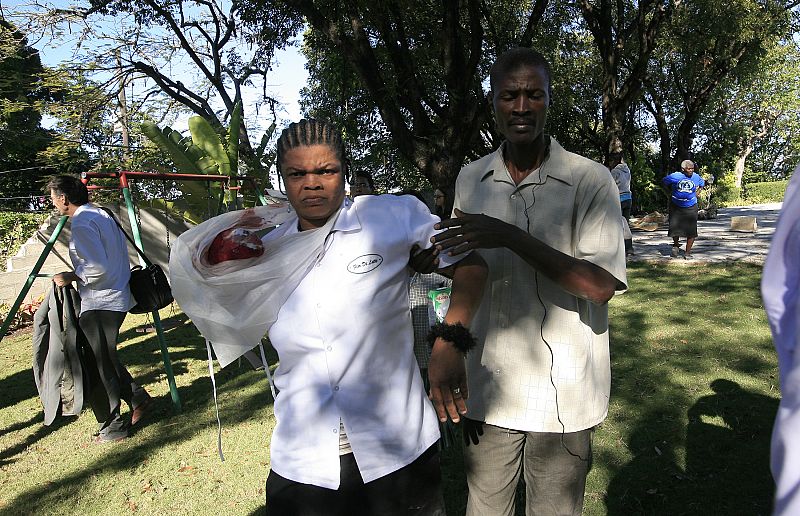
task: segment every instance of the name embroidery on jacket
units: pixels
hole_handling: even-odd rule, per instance
[[[365,254],[367,255],[362,255],[354,259],[347,265],[347,269],[350,273],[357,274],[364,274],[373,271],[383,263],[383,257],[377,254]]]

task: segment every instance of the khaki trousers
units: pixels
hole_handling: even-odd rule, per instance
[[[586,476],[591,466],[591,440],[593,429],[570,433],[545,433],[516,431],[466,419],[464,431],[472,434],[475,438],[464,447],[464,458],[469,492],[466,516],[513,516],[516,488],[521,476],[524,475],[526,490],[526,516],[543,515],[580,515],[582,511]]]

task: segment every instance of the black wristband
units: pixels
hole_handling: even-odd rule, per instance
[[[465,355],[477,344],[469,330],[460,323],[452,324],[438,323],[431,327],[427,337],[428,343],[432,348],[437,338],[441,338],[452,343],[460,351]]]

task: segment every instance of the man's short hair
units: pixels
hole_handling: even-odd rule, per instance
[[[58,195],[65,195],[67,201],[76,206],[80,206],[89,202],[88,195],[88,190],[85,184],[75,176],[67,175],[57,175],[50,179],[46,186],[46,192],[54,191]]]
[[[293,122],[283,130],[277,143],[276,164],[278,171],[280,172],[284,156],[287,151],[300,146],[327,145],[333,150],[341,164],[343,174],[347,176],[347,163],[344,145],[341,134],[337,127],[327,121],[315,119],[303,119],[298,122]]]
[[[623,154],[620,152],[613,152],[609,154],[608,159],[609,166],[613,167],[623,162]]]
[[[498,82],[508,74],[524,66],[531,67],[541,67],[545,72],[548,83],[548,95],[552,98],[551,91],[552,80],[551,77],[551,66],[548,60],[539,52],[533,49],[524,47],[517,47],[510,49],[498,56],[491,68],[490,73],[490,87],[494,92]]]
[[[359,171],[354,174],[353,181],[353,183],[355,183],[355,179],[362,178],[366,179],[370,187],[370,189],[374,190],[375,189],[374,185],[374,181],[372,177],[368,172],[363,171]]]
[[[694,161],[686,159],[681,162],[681,169],[685,169],[691,166],[694,170],[695,166]]]

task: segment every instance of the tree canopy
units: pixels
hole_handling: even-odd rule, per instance
[[[304,27],[302,49],[308,60],[309,82],[303,93],[303,109],[308,115],[330,118],[342,127],[355,169],[367,169],[386,187],[452,188],[462,164],[497,147],[502,138],[495,130],[487,77],[491,64],[500,53],[514,46],[533,46],[551,59],[553,99],[546,130],[571,150],[602,162],[611,152],[623,151],[634,169],[634,188],[645,188],[688,156],[718,175],[729,175],[736,184],[744,178],[779,178],[787,174],[798,155],[797,75],[790,76],[797,64],[797,0],[732,0],[723,4],[712,0],[580,0],[576,2],[551,2],[547,0],[429,0],[370,2],[363,0],[244,0],[225,5],[201,0],[86,0],[75,8],[43,10],[28,27],[78,27],[81,41],[94,40],[71,65],[104,78],[99,89],[122,108],[125,84],[146,79],[149,89],[128,106],[130,116],[159,123],[164,112],[177,106],[201,116],[222,133],[244,88],[266,84],[275,50],[286,45],[300,28]],[[257,101],[244,101],[238,151],[248,170],[264,166],[266,140],[256,145],[249,134],[258,127],[251,113],[265,107],[274,111],[276,103],[264,93]],[[182,82],[171,67],[179,58],[194,71],[195,83]],[[79,89],[82,80],[73,76],[73,85]]]
[[[37,193],[36,180],[42,174],[45,164],[39,156],[52,141],[52,135],[40,127],[44,102],[51,97],[51,92],[43,85],[46,73],[37,52],[28,45],[25,35],[4,19],[0,18],[0,196],[4,197],[2,207],[26,207],[29,195]]]
[[[369,168],[389,186],[415,185],[426,179],[438,187],[451,187],[461,165],[499,145],[500,137],[494,129],[486,79],[490,65],[501,51],[516,45],[534,46],[552,59],[554,101],[547,129],[569,149],[602,161],[609,152],[624,151],[630,161],[638,160],[656,175],[668,173],[682,159],[704,155],[708,140],[696,140],[698,123],[708,120],[730,90],[722,91],[724,85],[755,80],[766,72],[761,65],[770,48],[792,39],[794,2],[739,0],[724,5],[710,0],[621,1],[585,0],[577,3],[481,1],[437,2],[341,2],[329,0],[286,0],[285,5],[303,15],[308,24],[303,47],[311,77],[302,102],[308,113],[334,119],[346,130],[357,163]],[[734,174],[735,158],[728,156],[723,167]],[[252,0],[251,11],[267,2]]]

